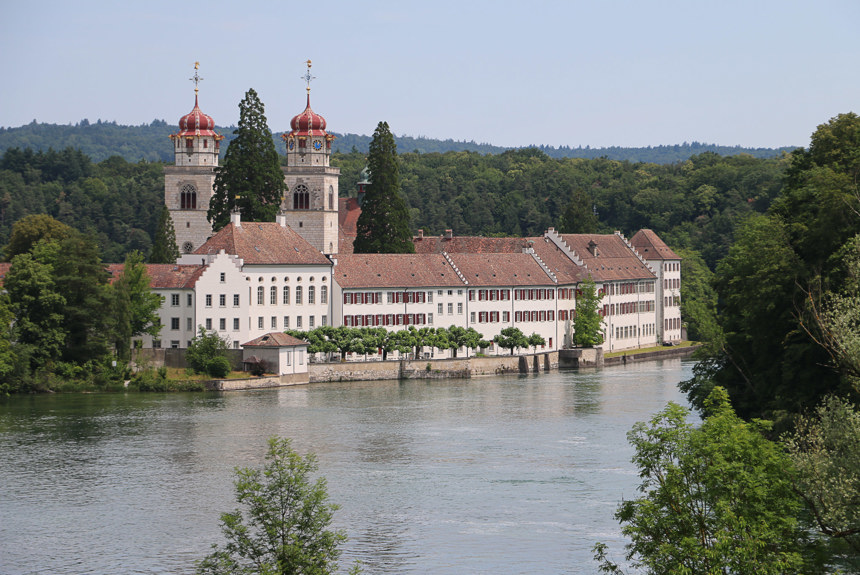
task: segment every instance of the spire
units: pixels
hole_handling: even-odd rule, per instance
[[[194,81],[195,89],[194,87],[195,95],[195,101],[196,103],[198,92],[198,86],[199,82],[205,78],[200,77],[198,73],[199,65],[199,61],[195,61],[194,68],[195,72],[193,77],[188,80]]]
[[[301,77],[306,81],[307,85],[306,89],[308,96],[308,105],[309,107],[310,82],[316,78],[312,76],[310,71],[312,64],[311,60],[309,59],[306,61],[307,69],[306,73]]]

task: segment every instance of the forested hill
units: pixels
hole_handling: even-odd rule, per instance
[[[119,155],[129,162],[148,161],[173,162],[172,148],[168,136],[177,131],[177,127],[162,120],[154,120],[149,124],[126,126],[100,120],[94,123],[84,120],[76,124],[63,125],[34,122],[20,127],[8,128],[0,127],[0,154],[11,148],[42,150],[61,150],[70,147],[80,150],[94,161],[99,162],[113,155]],[[724,156],[746,154],[759,158],[773,158],[795,148],[790,146],[778,148],[748,148],[684,142],[683,144],[652,146],[636,148],[614,147],[601,148],[540,146],[539,149],[551,158],[582,158],[591,159],[605,157],[613,160],[667,164],[684,161],[696,154],[711,152]],[[470,141],[439,140],[421,137],[401,136],[396,138],[399,152],[438,153],[468,151],[483,154],[498,154],[510,149],[489,144]],[[338,134],[333,132],[336,136],[332,150],[347,153],[354,149],[361,153],[367,153],[371,136],[351,134]],[[216,128],[225,138],[223,150],[232,138],[234,126]],[[279,132],[273,135],[279,153],[286,153]]]

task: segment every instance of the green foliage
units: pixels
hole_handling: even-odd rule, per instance
[[[681,286],[681,314],[687,327],[688,339],[695,341],[712,342],[721,342],[721,333],[717,318],[717,296],[712,284],[714,274],[710,271],[702,258],[697,252],[687,249],[680,249],[675,251],[681,258],[681,276],[683,280]]]
[[[689,411],[672,402],[648,423],[636,423],[627,437],[636,450],[633,460],[639,469],[641,496],[621,503],[615,517],[623,524],[622,531],[631,540],[627,547],[627,560],[644,573],[736,573],[777,574],[805,572],[801,550],[802,534],[795,517],[800,503],[792,490],[790,461],[777,445],[764,438],[761,432],[766,428],[763,422],[745,423],[732,410],[725,390],[716,388],[705,403],[709,416],[697,429],[687,421]],[[620,569],[606,558],[606,546],[598,544],[594,553],[603,573],[621,573]]]
[[[546,341],[544,337],[536,333],[532,333],[527,339],[528,345],[532,347],[535,352],[538,345],[542,346],[546,344]]]
[[[283,174],[264,112],[264,106],[254,89],[249,89],[239,106],[240,113],[239,126],[233,133],[237,136],[230,142],[223,160],[215,170],[216,176],[207,217],[216,231],[229,224],[231,211],[238,209],[244,221],[273,221],[279,209],[286,187]]]
[[[227,355],[229,344],[215,332],[209,333],[200,325],[198,335],[194,337],[186,351],[185,359],[188,366],[195,373],[204,373],[214,377],[225,377],[231,368]]]
[[[576,346],[591,347],[601,344],[603,340],[601,329],[602,318],[599,313],[600,303],[603,296],[597,292],[596,286],[590,275],[586,280],[581,283],[576,295],[576,312],[573,323],[573,341]]]
[[[372,181],[368,187],[362,205],[362,210],[357,223],[357,236],[354,242],[354,253],[415,253],[410,226],[410,214],[401,192],[400,172],[395,141],[386,122],[380,122],[375,130],[367,161]]]
[[[783,438],[797,470],[796,487],[808,506],[821,532],[833,538],[844,539],[856,554],[860,554],[860,411],[847,400],[829,396],[816,409],[813,415],[799,418],[795,431]]]
[[[150,289],[150,278],[140,252],[134,251],[127,255],[122,272],[111,287],[112,309],[111,319],[115,350],[119,358],[126,361],[130,358],[131,342],[133,337],[145,334],[157,338],[161,328],[158,313],[164,298]]]
[[[14,224],[9,242],[4,249],[5,258],[8,262],[16,255],[30,252],[38,241],[42,240],[51,241],[58,241],[69,237],[73,231],[70,227],[45,214],[31,214],[21,219]]]
[[[591,199],[585,191],[579,188],[572,190],[570,200],[562,213],[558,226],[559,232],[573,234],[590,234],[599,232],[599,222],[597,214],[595,213]]]
[[[522,332],[519,328],[513,327],[508,327],[502,329],[499,335],[497,335],[492,339],[495,343],[504,349],[509,349],[512,356],[515,349],[516,348],[526,347],[530,345],[529,340]]]
[[[149,263],[160,263],[171,264],[175,263],[180,256],[178,247],[176,241],[175,232],[169,210],[166,206],[163,206],[161,212],[153,243],[152,249],[149,259]]]
[[[341,553],[338,547],[347,539],[343,531],[329,529],[338,506],[328,502],[325,478],[311,479],[318,468],[315,457],[311,454],[301,456],[291,448],[290,440],[271,437],[265,463],[262,470],[250,468],[236,469],[235,493],[237,502],[243,509],[221,514],[221,529],[227,542],[223,547],[213,546],[213,552],[198,565],[198,573],[220,575],[258,573],[273,575],[315,574],[323,575],[337,572],[337,563]]]

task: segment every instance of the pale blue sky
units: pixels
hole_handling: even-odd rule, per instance
[[[580,1],[312,1],[91,1],[0,0],[0,126],[19,126],[32,121],[69,124],[85,118],[139,124],[162,118],[173,124],[193,106],[193,63],[201,61],[200,105],[220,126],[238,122],[238,103],[248,88],[255,88],[265,104],[270,127],[275,131],[287,129],[290,118],[304,109],[304,60],[313,60],[312,106],[335,132],[371,134],[379,120],[387,120],[395,134],[485,142],[498,145],[643,146],[696,141],[726,145],[760,146],[807,145],[812,130],[838,113],[860,110],[860,0]]]

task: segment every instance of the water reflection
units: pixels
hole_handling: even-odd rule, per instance
[[[361,559],[367,573],[593,573],[590,549],[596,539],[621,547],[619,527],[611,517],[621,496],[632,496],[637,481],[625,435],[634,421],[647,419],[670,400],[682,400],[674,384],[689,376],[691,365],[678,360],[590,371],[476,379],[328,384],[242,393],[67,395],[14,398],[0,405],[0,482],[5,488],[0,504],[0,569],[5,573],[192,573],[194,564],[219,539],[218,514],[233,508],[232,471],[236,466],[260,465],[269,435],[289,436],[297,450],[316,452],[333,501],[342,505],[335,522],[350,533],[342,564]]]

